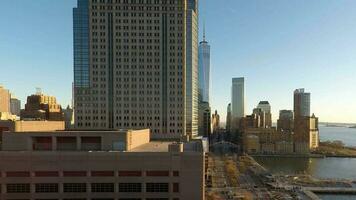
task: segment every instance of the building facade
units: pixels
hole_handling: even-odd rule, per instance
[[[74,98],[75,124],[76,128],[105,129],[114,129],[119,128],[132,129],[150,128],[153,138],[173,138],[178,139],[185,135],[195,136],[198,131],[198,7],[196,0],[180,0],[176,1],[156,0],[130,0],[124,1],[102,0],[78,0],[78,7],[73,9],[74,35]]]
[[[199,135],[202,136],[207,137],[212,133],[211,126],[211,121],[212,123],[211,116],[211,109],[208,102],[200,102],[199,105]]]
[[[0,112],[5,113],[10,113],[10,94],[9,90],[5,89],[4,87],[0,85]]]
[[[292,133],[293,131],[294,122],[293,117],[293,111],[291,110],[280,110],[279,115],[279,119],[277,121],[277,130],[282,133]]]
[[[245,79],[242,77],[238,78],[233,78],[232,81],[231,103],[231,113],[232,125],[231,123],[232,129],[238,129],[239,120],[243,117],[245,116]]]
[[[187,5],[186,10],[185,26],[186,38],[186,53],[185,51],[186,58],[186,62],[185,74],[186,72],[185,81],[185,85],[186,93],[185,91],[186,111],[186,132],[185,134],[191,137],[194,137],[198,135],[198,114],[199,92],[198,88],[199,82],[198,51],[198,0],[180,0],[182,3]],[[169,1],[172,5],[180,2]],[[161,3],[165,4],[168,1],[161,0]]]
[[[267,128],[271,128],[272,126],[272,121],[271,106],[268,101],[260,101],[258,105],[257,104],[257,108],[262,110],[264,113],[264,127]]]
[[[63,109],[64,116],[65,126],[67,130],[75,128],[74,127],[74,113],[73,108],[72,108],[68,105],[66,109]]]
[[[4,120],[5,121],[0,121],[0,129],[4,131],[17,132],[33,132],[52,131],[56,131],[61,130],[62,132],[65,128],[65,123],[62,121],[22,121],[18,120],[14,121]]]
[[[249,128],[245,129],[243,138],[244,150],[245,152],[253,154],[291,154],[295,153],[294,150],[293,134],[282,134],[274,128]]]
[[[231,103],[229,103],[227,107],[226,123],[226,130],[229,131],[231,130]]]
[[[217,111],[216,109],[214,114],[212,114],[212,129],[213,133],[216,133],[217,131],[220,127],[220,116]]]
[[[0,85],[0,120],[16,120],[16,115],[12,114],[11,111],[11,95],[8,89],[7,89]]]
[[[299,117],[310,117],[310,93],[306,93],[304,89],[304,88],[300,89],[296,89],[294,92],[294,118],[296,119]]]
[[[269,127],[267,125],[267,113],[266,113],[260,108],[254,108],[253,111],[252,115],[254,115],[257,120],[257,127],[261,128],[265,128]]]
[[[41,93],[37,93],[27,97],[27,101],[25,105],[25,109],[21,110],[20,116],[22,120],[40,120],[59,121],[63,121],[64,119],[64,115],[62,111],[61,104],[60,106],[57,102],[56,97],[52,96],[45,95]]]
[[[64,131],[46,132],[24,132],[20,133],[4,132],[2,136],[3,147],[0,153],[0,183],[1,187],[0,199],[46,199],[61,200],[66,199],[79,200],[122,200],[126,199],[145,200],[204,200],[205,155],[200,142],[179,143],[165,142],[150,142],[150,134],[148,129],[142,130],[98,131],[74,131],[68,132]]]
[[[199,130],[204,131],[203,133],[199,133],[199,135],[209,135],[212,131],[211,125],[211,121],[206,121],[207,119],[211,120],[211,115],[210,117],[211,112],[210,107],[210,80],[211,82],[210,74],[210,46],[206,40],[205,39],[205,29],[203,35],[203,39],[204,40],[199,43],[198,55],[199,62],[198,63],[199,74],[198,72],[198,99],[200,118],[202,117],[202,119],[199,119]],[[208,114],[208,109],[209,111],[209,116],[205,116]],[[209,107],[209,109],[206,108]],[[210,132],[205,132],[208,131]]]
[[[21,110],[21,101],[12,95],[11,94],[10,105],[10,110],[11,114],[18,116],[20,116]]]
[[[211,79],[210,58],[210,46],[206,40],[205,38],[205,34],[204,32],[203,41],[200,42],[199,47],[199,101],[202,102],[209,102],[210,104],[210,92],[211,82],[210,84]]]
[[[308,153],[311,151],[316,149],[319,145],[319,139],[318,118],[313,115],[310,117],[306,117],[295,119],[294,124],[294,133],[295,151],[299,153]]]
[[[299,153],[308,153],[315,149],[319,146],[319,135],[318,122],[318,118],[316,118],[314,114],[310,117],[310,93],[306,93],[303,89],[298,89],[294,91],[294,133],[295,151]]]

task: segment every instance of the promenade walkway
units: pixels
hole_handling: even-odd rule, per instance
[[[352,188],[338,187],[305,187],[302,189],[307,190],[316,193],[333,194],[356,194],[356,188]]]

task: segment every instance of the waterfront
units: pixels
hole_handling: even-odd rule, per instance
[[[325,158],[298,158],[276,157],[256,157],[255,160],[271,172],[275,174],[291,174],[306,173],[318,178],[323,178],[327,179],[331,178],[336,179],[343,179],[356,180],[356,158],[335,158],[331,157]],[[323,200],[352,200],[356,199],[356,195],[345,195],[317,194]]]
[[[316,178],[329,179],[343,179],[356,180],[356,158],[336,158],[332,157],[324,158],[318,158],[274,157],[255,157],[255,160],[271,172],[275,174],[298,174],[303,173],[311,175]],[[345,127],[332,127],[320,126],[319,128],[321,141],[334,140],[339,140],[343,142],[346,146],[356,146],[356,129],[349,128]],[[347,200],[356,199],[356,195],[332,195],[327,194],[323,195],[318,195],[321,199],[326,200]]]
[[[330,178],[349,179],[356,180],[356,158],[332,158],[334,157],[326,158],[302,158],[268,157],[259,157],[255,160],[258,162],[269,170],[274,173],[290,174],[301,173],[305,173],[320,178]],[[320,141],[332,140],[340,140],[348,146],[356,146],[356,129],[344,127],[333,127],[319,126],[320,134]]]
[[[319,195],[317,196],[323,200],[355,200],[356,196],[354,195],[332,195],[329,194],[325,195]]]
[[[356,180],[356,158],[336,158],[332,157],[324,158],[307,158],[273,157],[255,157],[255,160],[271,172],[277,174],[303,174],[301,173],[309,174],[315,177],[320,178],[347,179]]]
[[[329,127],[322,125],[320,125],[319,128],[320,137],[320,141],[324,141],[329,140],[333,141],[334,140],[339,140],[343,142],[346,146],[352,146],[356,147],[356,128],[340,127]]]

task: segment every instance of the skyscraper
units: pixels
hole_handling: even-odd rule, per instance
[[[200,42],[199,47],[199,56],[198,54],[199,62],[198,64],[199,68],[199,72],[198,93],[199,101],[198,99],[199,107],[199,118],[206,119],[208,119],[204,116],[208,113],[205,111],[209,110],[209,114],[210,115],[210,81],[210,47],[205,39],[205,29],[204,27],[203,39],[204,40]],[[198,124],[200,132],[204,130],[207,130],[206,125],[210,126],[209,131],[211,128],[211,121],[206,122],[205,120],[199,120],[199,124]],[[205,135],[205,133],[198,133],[201,135]],[[209,116],[209,120],[210,120],[210,116]]]
[[[10,104],[10,108],[11,114],[18,116],[20,116],[21,108],[21,101],[11,94]]]
[[[186,75],[185,82],[185,98],[186,103],[185,107],[186,125],[186,134],[193,137],[198,135],[198,116],[199,118],[198,109],[198,73],[198,0],[177,0],[168,2],[172,5],[177,4],[186,5],[185,9],[185,18],[179,17],[176,19],[186,22],[184,22],[186,29],[185,33],[186,33],[186,50],[185,52],[186,58],[185,65],[186,63],[185,71]],[[161,0],[163,7],[168,1]],[[179,36],[184,38],[184,34]],[[159,4],[159,1],[155,2]]]
[[[200,136],[209,137],[212,131],[211,130],[211,110],[208,102],[199,102],[199,127],[198,131]]]
[[[294,91],[294,132],[295,152],[302,153],[309,153],[313,149],[317,148],[319,145],[319,139],[318,118],[314,114],[310,117],[310,93],[305,93],[304,89],[298,89]]]
[[[291,110],[280,110],[279,115],[279,119],[277,121],[277,130],[283,133],[292,133],[293,131],[293,111]]]
[[[237,129],[239,125],[239,120],[243,117],[245,116],[245,94],[244,81],[244,77],[239,77],[241,78],[233,78],[232,80],[232,84],[231,103],[231,115],[232,119],[231,123],[232,129]]]
[[[216,109],[214,114],[212,114],[212,126],[213,134],[214,132],[215,134],[220,127],[220,116],[217,111]]]
[[[4,87],[0,85],[0,112],[3,113],[10,113],[10,94],[9,90],[5,89]]]
[[[74,37],[74,95],[75,127],[83,129],[136,129],[147,128],[151,129],[152,138],[173,138],[178,139],[185,135],[196,135],[198,127],[198,9],[196,0],[177,0],[173,1],[163,0],[125,0],[121,1],[107,0],[78,0],[78,7],[73,9]]]
[[[204,29],[203,39],[204,40],[200,42],[199,47],[199,101],[202,102],[209,102],[210,104],[210,46],[206,40],[205,35],[205,31]]]
[[[304,90],[304,88],[300,89],[296,89],[294,92],[294,117],[295,119],[299,117],[309,117],[310,115],[310,93],[306,93]]]
[[[20,116],[22,120],[29,120],[27,119],[36,120],[61,121],[65,120],[64,119],[64,115],[60,104],[57,103],[56,97],[52,96],[45,95],[41,93],[37,93],[27,97],[27,101],[23,110],[21,110]]]
[[[231,130],[231,103],[229,103],[227,107],[226,123],[226,130],[229,131]]]
[[[264,113],[264,128],[271,128],[272,126],[272,120],[271,107],[268,101],[260,101],[258,105],[257,104],[257,108],[261,109]]]
[[[271,107],[268,101],[260,101],[258,105],[257,104],[257,108],[260,108],[263,112],[267,113],[271,113]]]

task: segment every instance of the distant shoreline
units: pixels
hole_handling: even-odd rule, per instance
[[[250,156],[255,157],[267,157],[284,158],[356,158],[356,155],[334,155],[324,154],[326,155],[318,154],[249,154]]]
[[[341,123],[325,122],[319,122],[319,126],[320,125],[324,127],[333,127],[348,128],[356,128],[356,124],[354,123]]]
[[[275,157],[292,158],[323,158],[327,157],[325,155],[317,154],[249,154],[250,156],[255,157]]]

